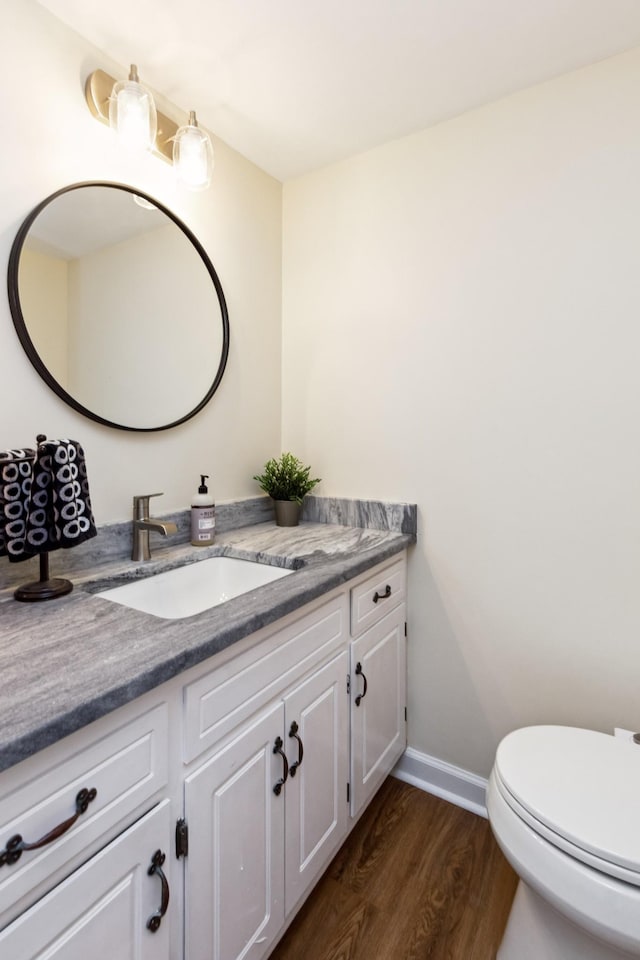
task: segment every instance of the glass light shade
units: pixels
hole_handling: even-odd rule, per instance
[[[174,138],[173,153],[173,163],[179,181],[190,189],[195,190],[205,189],[209,186],[213,171],[213,150],[210,138],[206,133],[198,127],[195,112],[191,111],[189,123],[178,130]]]
[[[151,93],[139,82],[135,65],[132,64],[129,79],[115,84],[109,101],[109,124],[114,129],[125,146],[135,150],[148,150],[154,147],[157,130],[157,116],[155,104]]]

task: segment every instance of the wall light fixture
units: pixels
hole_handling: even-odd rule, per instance
[[[179,128],[175,122],[157,110],[151,92],[140,83],[136,65],[131,65],[128,80],[118,82],[102,70],[96,70],[88,76],[85,86],[86,101],[93,116],[114,129],[125,146],[134,149],[148,149],[156,155],[173,164],[178,180],[189,189],[200,190],[209,186],[213,169],[213,150],[210,138],[197,124],[195,111],[190,112],[188,124]]]
[[[157,113],[152,94],[139,82],[136,65],[131,65],[128,80],[114,84],[109,101],[109,120],[111,128],[116,131],[123,145],[134,150],[146,150],[152,148],[157,134]]]
[[[210,137],[198,126],[195,111],[190,111],[188,124],[179,128],[173,140],[173,162],[177,172],[178,179],[187,186],[195,190],[205,189],[209,186],[213,169],[213,152]]]

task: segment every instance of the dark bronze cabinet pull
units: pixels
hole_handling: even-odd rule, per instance
[[[273,792],[278,796],[281,792],[282,788],[285,783],[289,773],[289,767],[287,758],[282,748],[283,746],[283,740],[278,736],[275,741],[273,750],[273,754],[278,754],[282,757],[283,763],[283,777],[277,781],[273,788]]]
[[[293,720],[289,733],[289,737],[297,740],[298,744],[298,758],[289,768],[289,772],[292,777],[294,777],[298,768],[302,764],[304,752],[302,740],[298,733],[299,728],[297,722]]]
[[[77,819],[87,810],[88,806],[97,796],[97,792],[95,788],[88,789],[84,788],[76,795],[76,810],[75,814],[57,826],[38,840],[32,843],[25,842],[20,834],[16,834],[8,841],[4,850],[0,852],[0,867],[15,864],[20,858],[23,851],[35,850],[55,841],[73,826]]]
[[[386,599],[391,596],[391,586],[387,583],[384,593],[381,594],[376,591],[373,597],[373,602],[376,603],[380,600]]]
[[[364,688],[362,694],[358,694],[355,699],[356,706],[359,706],[361,701],[366,695],[368,686],[366,677],[362,670],[362,666],[360,662],[358,662],[355,671],[356,675],[361,676],[364,684]]]
[[[148,920],[146,926],[153,934],[159,929],[162,919],[166,913],[169,905],[170,893],[168,882],[162,868],[166,858],[164,853],[158,849],[153,856],[148,871],[149,876],[157,875],[161,882],[161,903],[160,907]]]

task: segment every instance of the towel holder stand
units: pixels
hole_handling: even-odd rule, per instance
[[[70,593],[73,588],[73,583],[67,579],[59,578],[50,579],[49,564],[49,551],[44,551],[39,554],[39,579],[22,585],[13,592],[16,600],[28,602],[49,600]],[[36,438],[38,445],[46,441],[46,435],[38,434]]]
[[[70,593],[73,588],[73,583],[67,579],[59,578],[50,579],[49,566],[49,551],[39,553],[39,580],[23,584],[14,591],[14,599],[21,601],[42,601],[52,599]]]

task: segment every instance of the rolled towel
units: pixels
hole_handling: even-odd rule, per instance
[[[25,542],[26,524],[36,450],[26,448],[0,451],[0,556],[7,556],[12,563],[27,559],[29,555],[24,552]]]
[[[91,504],[84,452],[79,442],[67,439],[40,442],[37,451],[28,509],[24,550],[28,556],[46,551],[72,547],[97,535]]]

